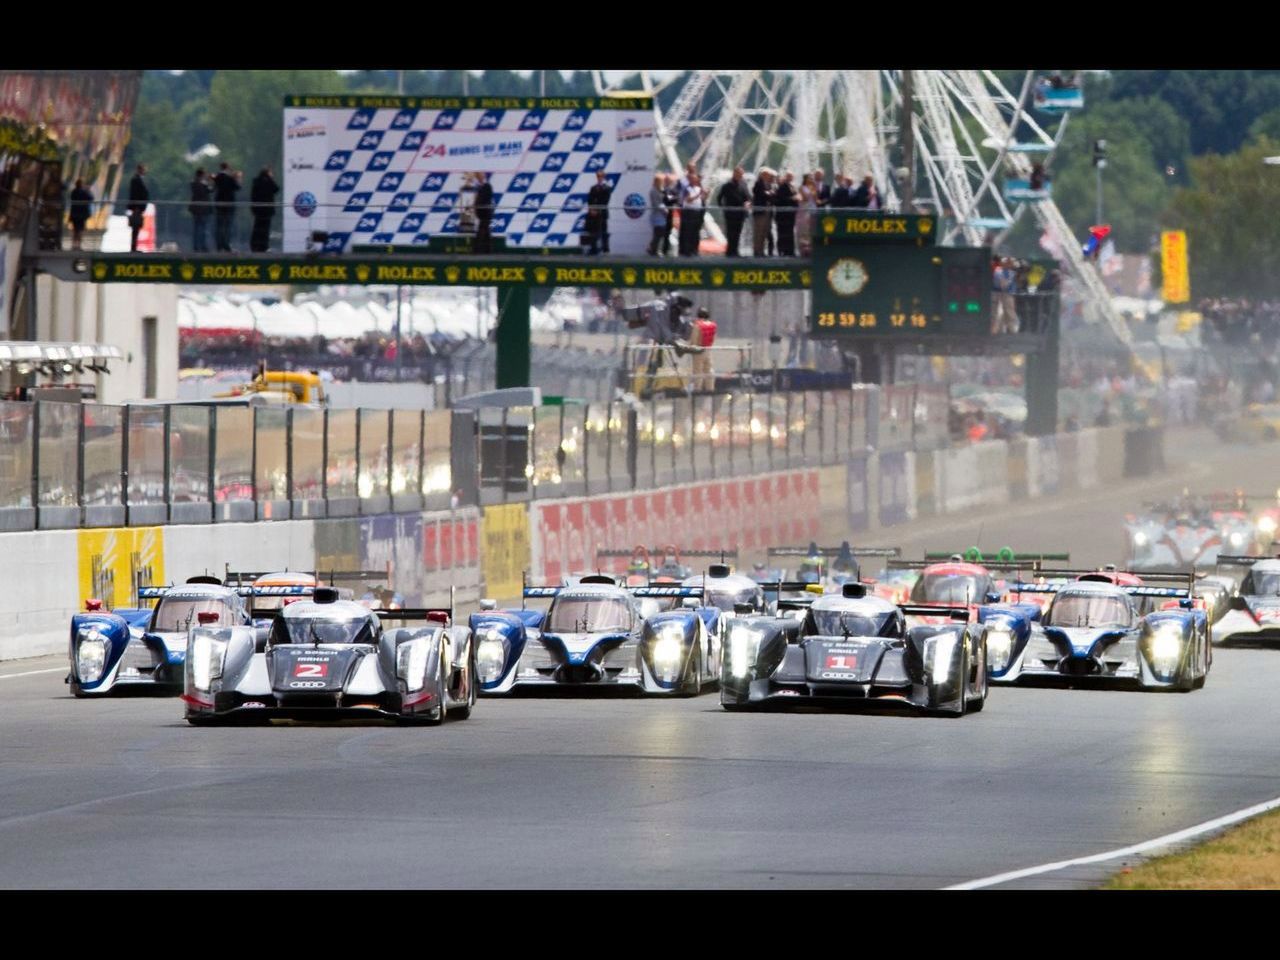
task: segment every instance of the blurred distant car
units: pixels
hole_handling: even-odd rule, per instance
[[[1232,428],[1232,436],[1237,439],[1251,441],[1272,441],[1280,437],[1280,403],[1259,404],[1255,403],[1248,406],[1235,421]]]

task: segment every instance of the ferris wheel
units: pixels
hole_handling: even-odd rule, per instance
[[[1106,323],[1123,343],[1131,341],[1128,329],[1115,312],[1095,266],[1089,263],[1052,197],[1044,172],[1062,138],[1071,112],[1084,106],[1078,87],[1059,87],[1026,71],[1015,93],[991,70],[912,71],[910,78],[896,70],[694,71],[682,79],[656,82],[646,70],[638,74],[643,93],[653,97],[658,148],[672,171],[694,162],[713,191],[740,164],[753,173],[764,165],[801,171],[824,168],[853,177],[873,176],[888,210],[901,210],[908,171],[904,165],[905,123],[909,117],[913,155],[911,211],[939,216],[941,244],[974,246],[999,243],[1018,220],[1032,215],[1042,232],[1042,243],[1061,261],[1067,277],[1074,282],[1089,321]],[[657,97],[679,83],[674,100],[662,111]],[[614,93],[601,72],[595,73],[598,93]],[[902,109],[908,81],[910,85],[910,110]],[[713,219],[706,222],[720,240]]]

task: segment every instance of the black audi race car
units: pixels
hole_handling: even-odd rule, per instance
[[[849,704],[860,701],[896,701],[929,712],[958,716],[983,709],[987,693],[985,641],[965,606],[950,607],[897,604],[868,594],[865,583],[844,583],[840,593],[816,597],[800,617],[800,610],[778,611],[785,616],[746,616],[729,620],[720,677],[721,705],[731,711],[771,703]],[[950,619],[943,623],[911,625],[909,621],[920,616],[935,619],[944,614]]]

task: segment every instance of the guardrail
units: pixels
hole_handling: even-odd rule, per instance
[[[108,405],[94,403],[0,402],[0,530],[152,525],[359,516],[655,488],[678,483],[839,464],[876,448],[929,450],[947,445],[945,391],[904,385],[766,393],[729,393],[637,402],[566,402],[562,405],[461,410],[387,410],[260,406],[217,403]]]

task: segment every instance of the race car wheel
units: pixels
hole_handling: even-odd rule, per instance
[[[698,648],[691,658],[691,675],[689,680],[681,691],[682,696],[692,697],[696,696],[701,692],[702,682],[702,676],[705,668],[703,652],[700,643]]]
[[[448,717],[448,705],[447,698],[448,694],[447,679],[444,673],[444,662],[445,652],[443,644],[440,649],[437,661],[437,680],[436,685],[438,706],[435,712],[426,716],[426,722],[430,725],[441,725]]]
[[[989,690],[986,674],[986,651],[985,643],[980,646],[977,673],[980,678],[979,688],[981,693],[967,703],[967,709],[969,713],[977,713],[983,710]]]
[[[474,649],[473,648],[466,664],[464,676],[467,692],[467,701],[465,706],[454,706],[454,717],[459,720],[464,720],[469,718],[477,697],[475,685],[476,674]]]

